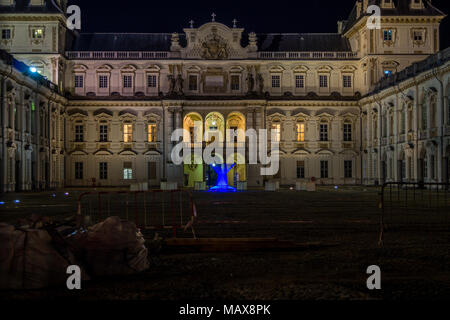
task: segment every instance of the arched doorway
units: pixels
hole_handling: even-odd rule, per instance
[[[188,114],[184,117],[183,126],[184,131],[185,129],[184,138],[184,143],[188,143],[191,150],[196,147],[202,147],[203,135],[203,120],[201,115],[197,113],[193,112]],[[193,151],[191,155],[187,155],[184,159],[184,167],[183,169],[184,183],[183,183],[185,187],[194,187],[196,182],[203,182],[203,163],[201,155],[195,155]]]
[[[230,165],[234,164],[234,167],[228,172],[227,177],[228,183],[230,186],[237,187],[238,182],[243,182],[247,181],[247,174],[246,170],[245,157],[239,153],[235,153],[230,155],[227,159],[227,163]]]

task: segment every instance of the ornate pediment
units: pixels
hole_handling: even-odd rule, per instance
[[[201,57],[205,59],[228,59],[228,46],[225,40],[216,34],[211,34],[202,42],[201,47]]]
[[[181,56],[186,58],[215,60],[220,60],[240,58],[247,58],[247,50],[240,45],[240,41],[242,37],[242,33],[244,29],[234,28],[236,27],[230,28],[223,24],[215,22],[210,22],[198,28],[190,28],[184,29],[186,34],[187,44],[186,48],[181,48]]]

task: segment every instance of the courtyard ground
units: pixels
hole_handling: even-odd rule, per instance
[[[412,225],[411,216],[400,210],[390,212],[395,218],[385,233],[384,249],[377,246],[380,228],[379,188],[346,187],[342,188],[322,187],[315,193],[298,192],[289,190],[272,193],[257,190],[240,193],[193,193],[199,217],[194,228],[199,238],[275,238],[303,243],[317,243],[321,245],[293,250],[279,250],[248,252],[208,253],[170,253],[163,250],[160,254],[151,256],[151,268],[145,273],[127,277],[101,279],[85,283],[82,291],[74,292],[59,288],[34,291],[0,292],[0,299],[43,299],[66,298],[84,300],[108,299],[217,300],[229,299],[248,300],[349,299],[450,299],[450,231],[447,223],[430,224],[431,215],[417,212]],[[31,194],[14,194],[2,195],[0,209],[0,222],[11,222],[34,213],[58,218],[73,215],[77,210],[76,200],[81,191],[70,190],[67,196],[63,192]],[[367,277],[366,270],[369,265],[379,265],[382,273],[382,291],[368,291],[366,284]],[[447,217],[449,212],[440,210],[436,215]],[[146,232],[146,236],[153,238],[153,232]],[[180,236],[191,237],[189,232]],[[21,201],[15,205],[14,200]]]

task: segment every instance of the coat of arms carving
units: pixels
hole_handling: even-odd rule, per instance
[[[217,35],[213,33],[213,35],[209,37],[202,43],[201,48],[201,57],[205,59],[227,59],[228,57],[228,52],[227,43]]]

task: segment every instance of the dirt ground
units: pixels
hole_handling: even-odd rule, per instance
[[[0,292],[0,300],[66,298],[84,300],[108,299],[195,300],[309,300],[325,299],[329,300],[412,299],[450,299],[450,231],[448,221],[449,211],[440,210],[432,215],[415,213],[392,210],[388,213],[394,218],[384,236],[384,248],[377,247],[380,229],[379,189],[354,187],[339,188],[321,187],[318,192],[310,193],[286,190],[274,193],[259,191],[226,194],[204,193],[194,193],[198,214],[198,219],[195,226],[197,236],[201,238],[249,237],[274,238],[304,243],[316,242],[322,245],[311,248],[287,251],[275,251],[177,254],[163,251],[159,254],[151,256],[151,268],[145,273],[128,277],[102,279],[84,283],[82,291],[74,292],[59,288],[35,291],[17,292]],[[76,211],[76,201],[79,191],[70,191],[69,196],[61,192],[53,193],[6,195],[0,201],[7,202],[0,206],[0,222],[10,222],[33,213],[59,217],[69,216]],[[382,273],[382,290],[368,291],[366,284],[367,276],[366,271],[369,265],[379,265]],[[153,232],[146,232],[149,238],[153,238]],[[16,199],[20,200],[19,204],[11,203]],[[180,236],[191,237],[189,232]]]

